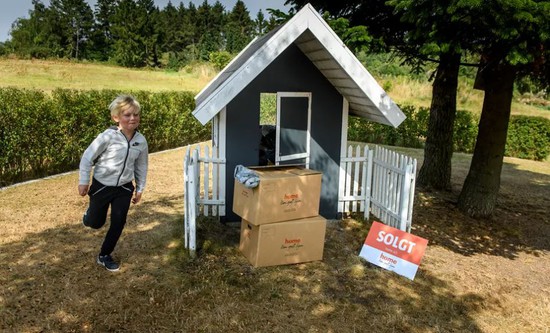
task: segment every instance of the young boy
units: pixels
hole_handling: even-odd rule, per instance
[[[83,224],[94,229],[99,229],[105,224],[109,205],[111,209],[110,224],[96,262],[110,271],[119,271],[119,264],[110,256],[114,249],[125,225],[130,202],[137,204],[140,200],[145,187],[148,164],[148,146],[145,137],[137,131],[140,121],[140,104],[130,95],[120,95],[111,103],[109,107],[113,121],[117,123],[99,135],[95,139],[85,151],[81,159],[80,166],[78,191],[81,196],[89,195],[90,201],[89,206],[83,217]],[[90,187],[90,173],[93,166],[93,179]],[[135,188],[132,182],[135,178]]]

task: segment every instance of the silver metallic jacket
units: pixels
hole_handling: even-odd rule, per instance
[[[90,182],[90,173],[93,166],[94,168],[93,177],[101,183],[108,186],[120,186],[129,182],[135,179],[136,183],[136,192],[143,192],[146,182],[148,163],[148,147],[146,139],[143,135],[136,131],[132,139],[128,141],[125,136],[116,126],[112,126],[96,137],[96,138],[84,152],[80,162],[79,181],[79,185],[88,185]]]

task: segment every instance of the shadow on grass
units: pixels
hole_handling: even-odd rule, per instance
[[[480,332],[473,318],[481,303],[490,304],[494,301],[472,295],[457,297],[449,284],[428,273],[420,274],[414,282],[365,264],[357,257],[358,233],[364,235],[365,229],[348,231],[344,222],[334,222],[328,227],[324,261],[286,266],[252,268],[238,250],[239,229],[235,226],[225,226],[211,219],[201,219],[198,226],[199,256],[195,259],[189,258],[182,246],[183,218],[177,211],[177,196],[153,202],[145,202],[132,209],[128,224],[114,255],[123,262],[121,271],[113,274],[95,264],[95,257],[106,230],[93,231],[78,224],[53,228],[30,235],[19,241],[2,245],[0,252],[0,332],[177,332],[304,332],[309,331],[342,332],[372,331],[381,332],[435,331]]]
[[[550,174],[540,173],[523,170],[513,163],[504,163],[501,179],[501,186],[494,216],[487,219],[471,219],[458,210],[456,204],[467,170],[458,170],[462,175],[453,178],[453,192],[439,192],[425,191],[417,188],[413,218],[413,233],[430,240],[431,245],[436,244],[463,255],[488,254],[512,259],[516,258],[520,252],[525,252],[540,255],[540,251],[546,251],[550,250],[550,190]]]

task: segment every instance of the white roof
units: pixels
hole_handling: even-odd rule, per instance
[[[349,111],[351,115],[362,117],[371,121],[397,127],[406,117],[371,75],[311,5],[307,4],[292,18],[288,22],[265,35],[253,41],[236,57],[195,97],[196,105],[193,115],[204,125],[220,111],[259,74],[289,46],[293,43],[305,54],[341,95],[345,97],[349,103]]]

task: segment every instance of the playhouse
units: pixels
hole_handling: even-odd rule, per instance
[[[196,107],[192,114],[203,124],[212,123],[212,145],[218,160],[224,161],[224,169],[219,175],[219,185],[225,208],[219,213],[226,221],[236,221],[240,218],[232,212],[234,179],[233,171],[237,165],[252,166],[259,165],[261,157],[260,96],[264,93],[276,94],[277,106],[275,152],[275,164],[300,164],[323,173],[320,208],[320,214],[329,219],[337,218],[339,189],[342,172],[341,160],[347,146],[348,116],[362,117],[370,121],[397,127],[406,117],[365,68],[312,6],[308,4],[286,23],[263,36],[254,40],[196,96]]]

